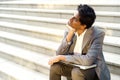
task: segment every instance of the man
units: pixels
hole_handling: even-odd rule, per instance
[[[96,16],[94,11],[90,6],[86,5],[79,5],[77,11],[77,12],[68,22],[68,29],[65,33],[64,37],[60,46],[56,52],[57,55],[51,58],[48,63],[51,65],[50,72],[50,80],[61,80],[61,76],[65,76],[72,79],[73,80],[110,80],[110,73],[106,65],[104,58],[102,49],[103,41],[105,33],[97,28],[98,27],[93,27],[92,24],[94,23]],[[90,66],[94,64],[98,65],[96,67],[84,70],[83,70],[78,67],[77,67],[70,64],[74,64],[81,65]]]

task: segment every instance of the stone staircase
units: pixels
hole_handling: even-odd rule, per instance
[[[64,30],[66,27],[65,25],[68,20],[73,14],[76,8],[79,3],[66,3],[54,1],[50,2],[46,0],[42,2],[41,0],[38,2],[22,1],[0,2],[0,54],[0,80],[49,80],[49,70],[48,59],[54,55],[61,41],[63,36]],[[120,5],[119,3],[113,4],[94,4],[88,3],[95,9],[97,16],[97,17],[96,21],[94,25],[95,25],[106,32],[106,34],[103,47],[104,47],[104,54],[106,62],[107,63],[111,73],[111,80],[120,80],[120,23]]]

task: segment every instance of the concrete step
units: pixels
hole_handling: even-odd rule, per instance
[[[33,26],[33,27],[28,26],[28,27],[25,27],[25,24],[24,27],[22,27],[19,25],[20,27],[16,27],[17,25],[15,27],[11,27],[13,29],[16,27],[17,30],[10,31],[9,29],[7,30],[7,28],[4,28],[4,30],[2,29],[1,30],[3,30],[3,31],[1,31],[1,34],[0,37],[2,38],[0,39],[1,41],[5,42],[5,41],[9,43],[10,43],[15,45],[23,46],[24,45],[25,46],[24,44],[23,45],[19,43],[27,43],[25,48],[27,47],[29,50],[31,47],[33,47],[33,46],[29,47],[30,45],[34,45],[34,46],[36,45],[38,46],[41,47],[40,49],[41,49],[46,46],[43,44],[42,47],[41,47],[41,43],[40,42],[48,43],[48,45],[53,43],[53,44],[56,44],[54,47],[47,47],[51,49],[49,51],[51,51],[51,50],[54,51],[54,48],[55,46],[57,46],[56,49],[56,50],[60,42],[60,41],[57,41],[59,39],[62,40],[63,33],[60,33],[65,31],[57,30],[57,29],[42,28],[42,27],[40,28],[40,27],[35,27]],[[104,51],[115,53],[119,54],[119,51],[120,49],[119,48],[120,48],[120,38],[119,37],[113,37],[113,36],[105,36],[105,39],[104,39],[104,48],[103,47]],[[31,32],[28,32],[31,33],[31,34],[34,35],[34,34],[32,34],[33,32],[38,32],[37,34],[39,36],[39,38],[36,39],[36,37],[33,36],[32,37],[27,37],[28,35],[26,33],[24,33],[25,31],[22,33],[22,30],[26,30],[27,31],[27,30]],[[49,40],[51,40],[51,41],[57,41],[57,44],[52,42],[52,43]],[[17,36],[20,36],[20,39],[15,39]],[[25,34],[26,36],[23,36],[21,35],[21,32],[23,35]],[[44,40],[43,39],[47,39],[46,42],[44,42]],[[35,42],[31,42],[31,40],[35,41]],[[20,34],[20,35],[17,35],[16,33]],[[41,36],[41,33],[43,34],[45,34]],[[13,43],[14,41],[16,41],[16,43]],[[50,37],[53,38],[53,39],[50,39]],[[39,50],[35,49],[35,52],[36,50],[39,51]],[[4,31],[8,31],[8,32],[4,32]],[[9,33],[9,32],[13,32],[13,33]],[[29,44],[29,46],[27,46],[27,44]],[[32,36],[29,34],[29,36]],[[54,40],[54,37],[56,40]],[[26,40],[23,40],[23,39],[26,39]],[[60,31],[59,33],[58,31]],[[45,37],[44,35],[46,35]],[[48,41],[50,42],[48,43]],[[19,31],[19,32],[16,32]],[[15,33],[15,34],[12,34]],[[49,37],[46,37],[49,36]],[[40,39],[43,38],[43,39]],[[3,40],[6,39],[6,40]],[[28,28],[30,28],[28,29]],[[21,29],[23,29],[21,30]],[[41,31],[41,30],[43,30]],[[47,30],[49,30],[47,31]],[[39,33],[39,32],[41,32]],[[16,43],[18,43],[16,44]],[[10,25],[9,25],[10,26]],[[13,25],[12,26],[13,26]],[[10,28],[10,27],[9,27]],[[21,28],[20,28],[21,27]],[[16,36],[16,37],[15,36]],[[41,37],[40,37],[41,36]],[[43,36],[44,36],[44,37]],[[36,42],[36,43],[35,43]],[[38,44],[39,43],[39,44]],[[52,53],[53,53],[53,52]]]
[[[119,32],[120,28],[120,24],[113,23],[99,22],[94,22],[96,23],[92,25],[96,26],[105,31],[106,35],[113,36],[120,37],[120,30]]]
[[[73,17],[73,12],[74,14],[75,10],[65,10],[55,9],[57,10],[53,9],[42,9],[34,8],[36,9],[26,8],[8,8],[0,7],[0,12],[6,14],[7,13],[8,14],[12,14],[23,15],[36,16],[46,17],[59,18],[66,18],[69,19],[72,15]]]
[[[61,42],[62,38],[64,34],[64,30],[50,28],[44,27],[40,26],[42,27],[38,26],[33,26],[21,24],[15,23],[5,22],[1,21],[0,24],[0,30],[4,31],[9,32],[20,34],[33,37],[35,38],[44,39],[57,42]]]
[[[34,38],[21,35],[17,34],[10,33],[6,32],[0,31],[0,38],[1,36],[0,41],[3,42],[17,46],[27,49],[34,51],[43,53],[48,55],[52,55],[55,54],[55,50],[57,50],[57,49],[59,45],[60,44],[52,41],[47,40],[39,39]]]
[[[0,80],[6,80],[2,78],[0,74]]]
[[[119,1],[111,1],[113,2],[109,1],[105,2],[107,1],[98,1],[100,2],[94,1],[85,1],[81,0],[77,1],[79,0],[75,1],[71,0],[72,1],[60,0],[62,1],[56,0],[58,1],[54,0],[50,1],[49,0],[45,1],[47,0],[43,1],[44,0],[40,1],[42,0],[38,1],[22,1],[12,2],[14,1],[10,2],[0,2],[0,7],[9,7],[18,8],[16,7],[23,8],[34,8],[49,9],[54,9],[52,8],[57,9],[70,9],[75,10],[77,6],[77,5],[82,4],[88,4],[92,6],[95,10],[97,10],[104,11],[102,10],[107,11],[118,11],[119,13],[120,9],[119,11],[120,5]],[[96,2],[98,3],[95,3]]]
[[[112,74],[111,75],[111,80],[119,80],[120,79],[120,75]]]
[[[47,75],[49,74],[49,68],[48,61],[50,57],[51,56],[46,55],[42,53],[38,53],[31,51],[27,50],[17,47],[9,45],[4,43],[0,43],[0,44],[2,47],[0,50],[0,55],[1,57],[9,60],[16,63],[26,67],[26,68],[30,68],[29,69],[43,73]],[[7,47],[7,49],[4,48]]]
[[[107,52],[112,52],[113,53],[120,54],[119,49],[120,51],[120,37],[117,37],[105,36],[104,41],[103,50]]]
[[[17,15],[5,14],[0,14],[0,21],[4,21],[18,23],[31,25],[36,26],[42,26],[51,28],[64,29],[66,28],[65,25],[66,24],[68,20],[66,19],[51,18],[42,17],[24,16]],[[99,22],[95,22],[95,24],[94,25],[106,30],[106,32],[108,35],[119,36],[120,36],[120,30],[119,32],[120,28],[119,29],[120,25],[120,24],[114,23]]]
[[[64,29],[66,27],[62,27],[66,24],[64,23],[67,23],[68,20],[64,19],[51,18],[43,17],[37,17],[33,16],[35,17],[31,16],[22,16],[18,15],[4,14],[0,14],[0,21],[5,21],[18,23],[27,24],[39,26],[43,26],[57,28],[55,27],[59,28],[57,27],[58,25],[60,29]]]
[[[0,74],[2,77],[2,79],[7,80],[40,80],[40,79],[44,80],[48,80],[48,76],[42,74],[34,71],[32,70],[30,70],[26,68],[12,62],[2,58],[0,58],[1,63],[0,66]]]
[[[120,51],[120,37],[117,37],[105,36],[104,41],[103,50],[107,52],[110,52],[120,54],[119,49]],[[116,46],[116,47],[115,48],[115,46]]]
[[[7,14],[12,14],[21,15],[36,16],[46,17],[59,18],[63,18],[67,19],[72,18],[70,17],[74,15],[72,14],[76,11],[74,10],[58,10],[50,9],[52,10],[48,9],[36,9],[22,8],[5,8],[1,7],[0,9],[0,13]],[[96,21],[105,22],[119,23],[120,21],[120,12],[113,12],[107,11],[109,12],[105,11],[96,11],[97,18]]]
[[[49,71],[48,72],[49,68],[49,67],[47,63],[48,63],[48,58],[49,58],[51,57],[43,54],[41,54],[34,52],[30,51],[16,47],[3,43],[0,43],[0,46],[2,46],[2,48],[0,48],[0,55],[1,57],[9,60],[10,61],[12,61],[19,64],[31,69],[36,70],[42,72],[43,72],[43,73],[48,75]],[[120,75],[119,71],[120,65],[119,63],[117,63],[120,59],[120,55],[113,54],[115,55],[112,54],[114,53],[108,53],[104,52],[105,58],[107,62],[110,67],[109,66],[111,73],[112,76],[113,74],[116,76],[116,74],[118,78],[116,78],[113,76],[112,77],[113,79],[111,80],[119,79]],[[46,69],[41,69],[41,66],[44,68]],[[114,73],[116,72],[117,72],[119,73]],[[7,51],[6,49],[7,46]],[[110,59],[113,58],[112,60]],[[42,58],[42,62],[41,60]]]
[[[97,22],[107,22],[114,23],[118,23],[120,22],[116,20],[120,20],[120,13],[119,12],[105,11],[96,11],[97,18],[96,19]]]
[[[119,61],[118,59],[120,59],[120,55],[118,54],[116,54],[108,52],[103,52],[103,54],[105,58],[105,60],[109,66],[109,68],[110,72],[114,74],[118,74],[120,77],[120,72],[118,71],[120,67],[118,60]],[[113,65],[114,65],[114,66],[113,67]],[[111,80],[112,80],[112,79],[111,78]]]

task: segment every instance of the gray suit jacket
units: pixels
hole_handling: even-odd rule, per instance
[[[61,44],[56,52],[57,55],[65,55],[66,59],[67,62],[70,63],[78,64],[83,65],[88,65],[88,66],[90,65],[97,64],[97,67],[95,68],[97,75],[99,79],[100,80],[110,80],[110,73],[106,65],[103,54],[102,49],[104,36],[105,34],[104,32],[98,29],[96,28],[98,27],[92,27],[88,29],[85,34],[83,40],[82,49],[82,53],[78,54],[74,54],[73,50],[74,50],[75,45],[76,41],[76,36],[74,35],[70,43],[67,43],[66,38],[67,33],[68,35],[68,31],[65,31],[65,34]]]

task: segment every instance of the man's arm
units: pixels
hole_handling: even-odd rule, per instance
[[[71,41],[74,35],[75,29],[72,28],[68,25],[67,24],[68,29],[69,30],[65,31],[64,37],[61,44],[56,52],[56,55],[61,55],[66,54],[68,50],[71,43]]]
[[[68,25],[67,25],[69,29],[69,31],[66,37],[67,42],[71,42],[71,40],[75,32],[75,29],[72,28]]]
[[[91,45],[91,46],[88,50],[87,54],[86,55],[82,55],[78,53],[79,54],[71,55],[65,55],[65,61],[70,62],[68,63],[73,63],[83,65],[89,65],[87,66],[91,65],[96,62],[96,57],[97,59],[98,55],[102,53],[103,40],[104,38],[105,33],[104,32],[100,32],[100,33],[96,35],[97,36],[93,39],[92,43],[93,42]]]
[[[95,36],[95,40],[94,38],[92,45],[91,43],[91,46],[86,55],[82,55],[78,53],[77,55],[59,55],[54,57],[49,60],[49,64],[51,65],[56,62],[62,61],[66,61],[67,63],[71,63],[83,65],[88,65],[88,66],[93,64],[94,62],[95,64],[96,59],[99,53],[100,55],[102,53],[102,49],[103,41],[105,33],[103,32],[99,34],[98,34],[96,38]]]

